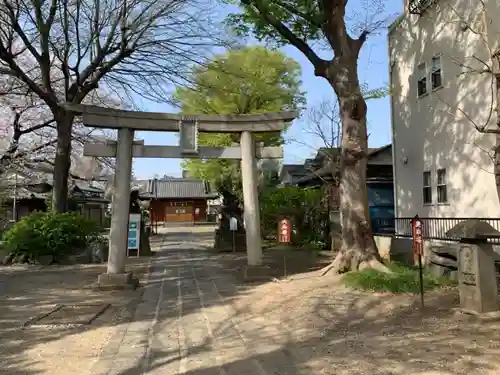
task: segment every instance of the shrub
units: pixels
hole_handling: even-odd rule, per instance
[[[345,285],[354,289],[380,292],[401,293],[420,293],[420,283],[418,267],[414,266],[392,263],[387,266],[393,273],[387,273],[381,272],[371,269],[350,272],[344,275],[342,279]],[[443,277],[434,277],[424,269],[423,280],[424,290],[430,290],[453,284],[453,282]]]
[[[40,256],[49,255],[56,257],[74,252],[75,249],[81,248],[86,246],[97,238],[100,228],[94,221],[79,214],[74,212],[62,213],[46,213],[36,212],[21,219],[9,230],[3,236],[3,240],[7,249],[15,255],[26,254],[29,259],[35,259]]]
[[[329,228],[328,215],[328,211],[326,207],[323,203],[324,194],[321,189],[306,189],[295,187],[287,187],[279,189],[268,189],[263,191],[260,197],[261,218],[262,232],[265,237],[269,239],[275,239],[278,231],[278,221],[281,217],[285,216],[291,219],[294,228],[296,232],[292,237],[292,243],[298,245],[309,244],[313,243],[317,246],[323,247],[328,242],[328,232]]]

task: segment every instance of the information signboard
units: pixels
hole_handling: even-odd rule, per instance
[[[229,226],[231,231],[237,231],[238,223],[238,221],[236,217],[231,217],[229,221]]]
[[[127,251],[132,249],[137,250],[137,254],[139,254],[138,250],[140,246],[140,232],[141,218],[141,214],[130,214],[129,217],[128,236],[127,247]]]

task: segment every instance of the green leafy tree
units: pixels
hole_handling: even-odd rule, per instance
[[[279,51],[271,51],[263,47],[247,47],[217,56],[205,67],[197,67],[193,69],[191,79],[194,84],[189,88],[182,87],[177,89],[175,99],[184,114],[250,114],[301,109],[305,103],[304,95],[300,88],[300,76],[301,72],[299,64]],[[219,191],[227,191],[241,199],[241,188],[240,165],[238,161],[213,159],[214,160],[187,160],[183,162],[183,168],[188,171],[190,176],[207,180]],[[230,146],[235,143],[239,143],[239,135],[224,133],[200,133],[199,144],[205,146]],[[284,143],[281,133],[256,134],[256,141],[261,142],[266,146],[276,146]]]
[[[345,0],[225,0],[242,6],[242,13],[229,15],[228,22],[240,34],[253,33],[258,39],[282,44],[292,44],[313,64],[315,76],[326,79],[335,93],[339,104],[341,127],[341,177],[340,188],[341,202],[340,207],[343,239],[341,249],[335,261],[325,271],[332,269],[341,272],[368,267],[389,271],[381,262],[370,225],[366,179],[368,141],[367,132],[367,112],[366,97],[373,98],[385,95],[385,90],[367,92],[359,81],[358,70],[358,60],[360,52],[371,31],[383,22],[374,22],[369,25],[347,25],[346,19],[353,19],[346,15],[347,7],[354,2]],[[366,9],[372,10],[376,16],[383,11],[382,0],[365,1]],[[318,46],[327,48],[334,56],[330,59],[322,58],[314,48]],[[351,10],[355,13],[361,11],[364,0],[355,4]],[[351,30],[359,30],[356,36]]]
[[[267,189],[260,193],[261,234],[270,239],[276,239],[277,234],[278,222],[281,217],[287,217],[292,221],[295,231],[291,239],[293,244],[298,245],[321,245],[323,248],[328,242],[327,226],[328,220],[328,211],[326,206],[323,201],[324,197],[324,192],[320,189],[305,189],[297,187],[287,187],[278,189]]]

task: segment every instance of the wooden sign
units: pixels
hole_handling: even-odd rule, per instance
[[[278,239],[279,243],[290,243],[291,241],[291,232],[292,228],[291,221],[288,219],[284,218],[279,221],[278,230]]]
[[[423,255],[423,226],[422,222],[417,215],[412,221],[412,235],[413,249],[415,253],[416,254],[420,256]]]

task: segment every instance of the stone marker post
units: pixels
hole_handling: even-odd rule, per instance
[[[467,220],[459,224],[446,233],[449,237],[461,238],[461,244],[457,255],[458,267],[458,278],[459,284],[460,306],[465,312],[469,312],[481,314],[498,311],[498,291],[495,264],[495,253],[492,245],[486,240],[489,238],[496,238],[500,237],[500,233],[494,228],[486,222],[481,220]]]

